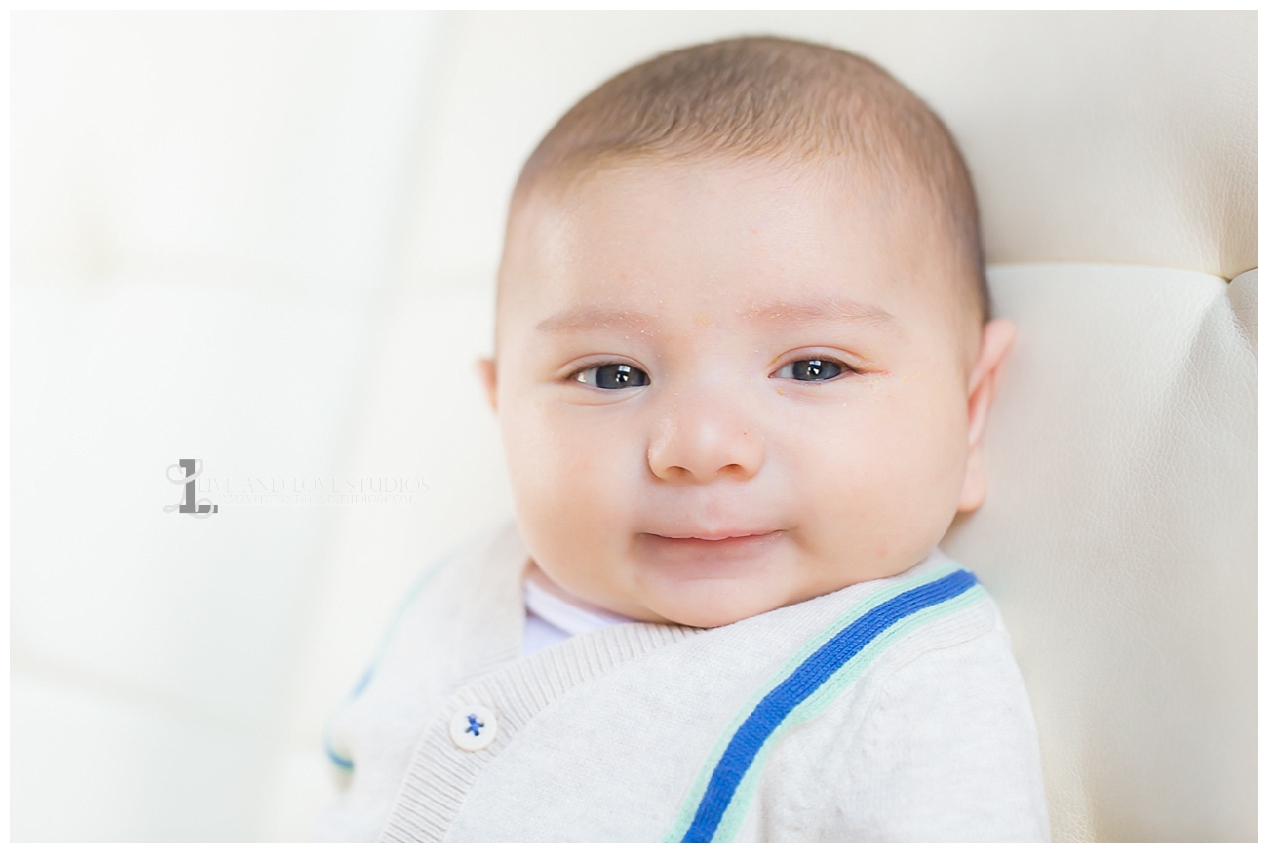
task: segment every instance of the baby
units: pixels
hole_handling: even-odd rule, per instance
[[[982,433],[1014,327],[990,318],[975,197],[965,164],[945,126],[918,98],[869,60],[834,49],[774,38],[742,38],[667,53],[620,74],[578,102],[543,140],[522,170],[512,203],[499,281],[495,358],[480,369],[502,429],[517,520],[431,569],[404,607],[379,658],[331,728],[330,757],[352,773],[349,787],[321,824],[327,838],[400,840],[1046,840],[1048,832],[1036,737],[1023,684],[996,608],[973,575],[936,550],[954,517],[983,503]]]

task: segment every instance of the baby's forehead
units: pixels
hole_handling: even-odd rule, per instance
[[[897,289],[918,280],[930,286],[947,277],[935,269],[955,260],[954,238],[930,194],[896,188],[883,175],[832,165],[715,159],[704,161],[626,164],[581,175],[517,198],[510,218],[499,286],[554,290],[572,300],[619,285],[658,280],[667,292],[683,287],[722,295],[722,285],[739,282],[745,290],[773,288],[785,292],[833,289],[861,290]]]

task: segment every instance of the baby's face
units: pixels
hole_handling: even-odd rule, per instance
[[[635,618],[712,627],[907,569],[941,539],[958,509],[973,509],[983,496],[974,447],[979,434],[973,394],[982,335],[935,245],[938,231],[815,170],[719,163],[629,168],[598,173],[563,194],[535,193],[513,218],[503,262],[496,370],[486,363],[486,380],[499,415],[518,518],[529,553],[551,579],[580,598]]]

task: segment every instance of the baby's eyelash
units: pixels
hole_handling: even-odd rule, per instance
[[[848,365],[834,359],[820,358],[809,358],[792,361],[780,368],[772,375],[776,378],[785,378],[808,383],[820,383],[830,381],[844,374],[856,372]]]
[[[606,391],[621,390],[650,384],[650,378],[644,370],[624,362],[601,362],[579,368],[567,376],[569,381]],[[789,362],[770,375],[774,378],[783,378],[805,383],[816,384],[829,382],[843,375],[858,373],[852,366],[836,359],[812,357]]]
[[[571,374],[570,379],[585,385],[605,390],[618,390],[650,384],[650,379],[644,370],[625,363],[604,363],[583,367]]]

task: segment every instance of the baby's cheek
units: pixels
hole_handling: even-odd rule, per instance
[[[888,559],[903,550],[904,543],[928,526],[926,518],[941,501],[947,468],[947,446],[936,430],[932,430],[920,408],[880,382],[844,405],[824,431],[831,437],[820,454],[806,455],[801,461],[802,478],[810,486],[801,493],[816,493],[818,507],[826,509],[825,531],[835,539],[834,548],[850,551],[854,557]]]
[[[622,489],[628,492],[632,451],[615,437],[599,434],[582,418],[543,419],[533,447],[526,449],[533,455],[531,476],[533,481],[525,486],[536,494],[540,509],[558,516],[553,524],[584,532],[588,538],[620,521],[612,516],[621,504]]]

